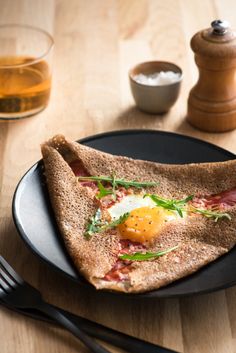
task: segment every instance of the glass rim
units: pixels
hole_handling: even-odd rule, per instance
[[[19,28],[32,30],[39,33],[44,34],[50,41],[48,48],[43,54],[31,60],[26,63],[12,65],[1,65],[0,63],[0,68],[12,68],[23,67],[31,65],[36,63],[40,61],[49,54],[53,47],[55,43],[53,38],[52,35],[45,30],[41,28],[29,25],[19,24],[15,23],[12,23],[8,24],[4,24],[0,25],[0,33],[3,28],[8,28],[6,27],[13,28]]]

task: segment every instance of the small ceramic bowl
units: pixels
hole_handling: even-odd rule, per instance
[[[148,113],[155,114],[162,114],[167,112],[173,105],[176,101],[179,95],[180,87],[182,79],[182,70],[178,66],[174,64],[169,62],[159,61],[151,61],[147,62],[141,63],[137,65],[129,71],[129,77],[131,89],[134,99],[138,108],[143,111]],[[157,85],[153,86],[137,82],[134,77],[139,74],[149,75],[155,73],[162,71],[172,71],[180,74],[178,81],[169,84],[161,85]]]

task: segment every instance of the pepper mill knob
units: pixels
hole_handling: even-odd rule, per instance
[[[196,33],[191,40],[191,47],[195,55],[195,61],[198,67],[199,73],[199,77],[195,86],[191,89],[188,100],[188,105],[187,120],[194,126],[202,130],[212,132],[222,132],[232,130],[236,128],[236,83],[235,79],[236,71],[236,35],[227,21],[216,20],[211,23],[211,28],[206,29]]]
[[[211,26],[213,29],[213,34],[220,35],[224,35],[227,31],[230,26],[229,22],[227,21],[217,20],[213,20],[215,21],[211,22]]]

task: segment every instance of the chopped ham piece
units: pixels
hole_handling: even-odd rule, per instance
[[[224,191],[218,194],[213,195],[209,195],[202,197],[195,197],[193,201],[193,205],[197,207],[203,207],[212,209],[217,208],[217,209],[221,209],[233,206],[236,204],[236,188],[233,189]]]

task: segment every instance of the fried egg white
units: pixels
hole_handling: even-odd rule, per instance
[[[124,197],[121,201],[108,208],[108,212],[113,220],[117,219],[125,213],[129,212],[129,215],[125,222],[118,225],[117,228],[122,238],[127,239],[138,242],[144,242],[149,241],[158,236],[167,222],[175,220],[179,218],[177,212],[168,210],[158,206],[156,206],[155,202],[151,199],[149,197],[143,198],[143,195],[129,195]]]
[[[108,207],[108,211],[113,220],[117,219],[125,213],[129,212],[137,208],[144,207],[155,207],[156,205],[154,201],[151,198],[147,197],[144,198],[143,195],[139,195],[131,194],[133,195],[128,195],[123,197],[120,202],[117,202],[109,208]]]

